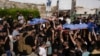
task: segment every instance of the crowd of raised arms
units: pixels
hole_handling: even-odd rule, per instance
[[[88,17],[84,17],[80,15],[81,16],[76,16],[74,20],[71,20],[69,15],[65,14],[63,14],[58,16],[55,14],[50,17],[44,18],[45,19],[49,21],[44,23],[33,25],[28,24],[34,17],[31,15],[28,16],[26,21],[25,18],[21,13],[17,14],[15,14],[17,15],[17,19],[16,20],[12,20],[15,19],[11,16],[6,16],[0,17],[0,56],[100,56],[100,13],[98,14],[92,15],[88,15]],[[63,29],[63,24],[78,24],[82,23],[89,24],[93,27],[90,28],[80,29],[71,30],[67,28]]]

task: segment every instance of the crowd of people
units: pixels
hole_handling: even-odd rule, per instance
[[[82,17],[81,15],[74,18],[76,19],[72,20],[71,20],[69,15],[65,14],[62,14],[58,16],[55,13],[53,16],[45,18],[45,19],[49,21],[41,24],[32,25],[28,24],[34,17],[31,15],[28,16],[26,21],[25,18],[21,13],[18,13],[17,18],[17,20],[13,20],[12,16],[7,16],[9,17],[4,16],[0,18],[0,56],[32,56],[100,56],[100,13],[96,15],[90,15],[87,17]],[[68,28],[63,29],[63,24],[81,24],[83,23],[88,24],[92,27],[85,29],[79,29],[71,30]]]

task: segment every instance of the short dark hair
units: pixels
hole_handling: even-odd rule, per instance
[[[40,46],[45,45],[47,43],[43,42],[40,42]]]
[[[82,50],[86,50],[87,49],[87,45],[86,44],[82,44],[81,48],[82,46]]]
[[[24,32],[22,36],[25,37],[28,33],[26,31],[25,34]]]
[[[53,53],[52,56],[55,55],[59,56],[58,55],[58,53]]]

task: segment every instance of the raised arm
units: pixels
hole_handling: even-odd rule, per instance
[[[52,43],[54,43],[54,33],[55,33],[53,29],[52,30],[52,34],[51,39],[52,37]]]
[[[77,37],[77,35],[80,31],[81,30],[77,30],[74,35],[74,39],[78,38]]]
[[[92,41],[91,36],[91,32],[89,32],[88,37],[89,41],[91,42]]]
[[[35,43],[35,46],[37,44],[38,40],[38,35],[36,35],[34,43]]]
[[[55,23],[56,22],[52,21],[53,25],[53,28],[56,29]]]
[[[60,33],[60,41],[63,43],[64,42],[62,34],[63,32],[63,30],[61,30]]]
[[[69,33],[71,41],[72,41],[75,46],[76,44],[74,37],[73,39],[72,33]]]
[[[42,25],[41,23],[39,27],[41,31],[42,29],[43,31]]]

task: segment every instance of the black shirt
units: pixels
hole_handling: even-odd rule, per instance
[[[26,36],[25,43],[26,44],[32,47],[35,45],[34,40],[32,36],[28,36],[27,38]]]
[[[65,49],[64,48],[63,53],[65,56],[69,56],[70,49],[68,48],[69,49]]]
[[[9,36],[7,40],[5,43],[4,48],[6,51],[9,50],[10,50],[10,41]]]

